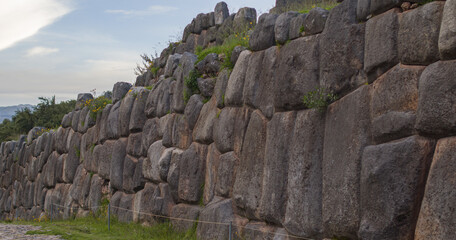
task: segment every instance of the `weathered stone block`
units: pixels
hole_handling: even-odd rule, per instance
[[[263,178],[262,188],[263,188],[260,202],[259,213],[263,220],[273,223],[280,224],[282,219],[285,214],[287,181],[289,152],[289,145],[294,133],[294,129],[296,114],[294,112],[275,113],[272,119],[268,124],[264,163]]]
[[[436,1],[425,5],[414,10],[403,13],[399,21],[398,46],[400,60],[402,64],[417,65],[427,65],[437,61],[440,59],[438,44],[439,38],[439,34],[443,10],[444,2]],[[420,41],[416,41],[416,39],[420,39]]]
[[[202,108],[204,104],[203,102],[204,98],[200,95],[194,94],[196,95],[191,96],[185,108],[184,114],[186,119],[188,123],[188,128],[193,129],[195,125],[196,124]]]
[[[144,127],[142,137],[142,144],[143,152],[147,152],[147,151],[151,145],[151,144],[160,139],[159,128],[160,128],[159,124],[159,120],[158,118],[154,118],[152,119],[148,119],[145,124]]]
[[[178,202],[178,195],[179,175],[179,169],[180,161],[182,154],[184,151],[180,149],[175,149],[172,154],[169,168],[168,172],[167,181],[169,185],[171,196],[173,197],[174,201],[174,202]]]
[[[398,51],[398,36],[397,38],[399,27],[398,15],[399,9],[392,9],[386,13],[376,16],[368,21],[367,20],[366,26],[364,58],[364,70],[366,73],[368,78],[368,82],[373,82],[378,77],[394,66],[399,62]]]
[[[274,28],[275,37],[276,43],[280,44],[284,44],[289,39],[290,25],[291,20],[299,14],[298,12],[290,11],[281,14],[277,17]]]
[[[217,177],[217,172],[219,168],[220,162],[220,153],[217,149],[214,143],[210,145],[209,144],[208,150],[205,167],[206,165],[205,178],[203,194],[203,203],[207,205],[213,198],[215,194],[215,189]]]
[[[213,142],[213,128],[215,120],[217,115],[217,111],[216,102],[215,98],[211,98],[211,100],[205,104],[204,105],[201,110],[200,115],[196,124],[193,131],[193,137],[194,141],[200,142],[203,143],[209,143]]]
[[[167,154],[165,154],[165,150],[168,150],[163,146],[162,141],[158,141],[154,143],[153,143],[148,150],[147,156],[148,157],[144,160],[142,169],[144,177],[155,182],[159,182],[161,181],[160,176],[160,170],[159,163],[161,158],[163,157],[170,158],[172,150],[171,151],[167,151]]]
[[[214,139],[218,150],[222,153],[226,152],[231,151],[236,147],[237,152],[240,152],[244,135],[250,118],[251,110],[247,108],[231,108],[227,107],[227,108],[222,109],[217,120],[216,121],[214,127]]]
[[[122,189],[127,193],[134,193],[137,189],[141,187],[143,182],[142,177],[142,170],[143,160],[141,159],[137,159],[131,156],[127,155],[124,161],[123,170],[122,175],[123,173]]]
[[[323,148],[324,126],[324,114],[317,110],[305,110],[297,113],[295,124],[293,130],[294,134],[290,141],[288,159],[288,174],[287,197],[285,215],[283,225],[289,232],[295,235],[303,237],[315,237],[321,232],[322,188],[322,162]]]
[[[319,7],[315,7],[310,10],[308,14],[304,19],[303,26],[304,33],[306,36],[309,35],[314,35],[320,33],[324,30],[329,13],[329,11],[325,9]]]
[[[456,137],[442,139],[438,141],[426,185],[426,189],[424,193],[424,197],[422,202],[415,233],[415,239],[419,240],[430,239],[451,239],[456,238],[456,232],[453,230],[456,223],[456,217],[454,209],[456,208],[456,191],[454,191],[454,184],[456,181],[455,175],[456,165]]]
[[[132,86],[130,83],[124,82],[116,82],[118,83],[114,84],[113,91],[112,100],[113,104],[114,104],[122,99],[128,92]]]
[[[326,23],[325,28],[320,39],[320,83],[321,87],[336,93],[346,93],[356,88],[367,81],[363,77],[364,47],[365,24],[359,23],[356,19],[356,0],[346,0],[331,10]]]
[[[427,67],[422,74],[419,83],[419,98],[416,127],[418,131],[424,134],[439,136],[449,136],[456,133],[456,91],[453,90],[456,88],[456,80],[454,77],[454,70],[456,66],[456,61],[440,61]]]
[[[116,141],[112,140],[108,140],[102,145],[98,145],[93,148],[93,160],[91,166],[89,170],[94,172],[98,172],[99,176],[105,179],[110,179],[110,173],[111,165],[113,160],[116,156],[118,154],[122,155],[122,151],[125,152],[125,146],[120,146]]]
[[[202,208],[198,206],[183,204],[179,204],[175,206],[174,206],[171,211],[170,216],[174,218],[193,220],[195,221],[198,220],[199,215]],[[171,224],[172,224],[174,230],[178,232],[185,232],[192,228],[194,226],[194,222],[189,221],[177,220],[171,220]]]
[[[429,168],[434,150],[434,141],[418,136],[413,136],[397,141],[368,147],[364,150],[362,162],[361,175],[361,223],[359,231],[359,237],[363,239],[412,239],[414,235],[414,230],[420,205],[420,199],[423,194],[427,172]]]
[[[225,93],[230,75],[230,71],[225,69],[219,73],[214,89],[214,95],[216,99],[218,109],[219,108],[223,108],[225,104]]]
[[[266,49],[274,45],[276,41],[274,31],[275,26],[278,16],[277,14],[263,13],[259,18],[258,23],[250,37],[249,44],[250,49],[254,51],[258,51]]]
[[[127,149],[127,153],[133,156],[138,157],[144,156],[147,154],[143,151],[142,142],[142,138],[143,133],[139,132],[141,133],[133,133],[129,135],[128,140]]]
[[[192,134],[193,132],[191,128],[187,118],[185,115],[177,114],[176,114],[173,125],[172,134],[172,146],[174,146],[183,149],[187,149],[190,145],[192,142]]]
[[[180,199],[186,202],[195,203],[199,201],[203,193],[201,186],[204,182],[205,170],[205,165],[207,153],[207,147],[208,146],[196,143],[192,143],[192,144],[182,155],[180,160],[179,173],[179,181],[178,194]]]
[[[150,118],[157,117],[161,117],[169,113],[171,106],[171,102],[173,95],[171,94],[172,88],[172,84],[174,81],[171,77],[166,79],[162,79],[157,82],[152,90],[149,94],[147,100],[145,108],[146,115]]]
[[[240,163],[237,170],[235,182],[233,190],[233,196],[234,204],[241,213],[249,218],[259,218],[258,209],[262,193],[263,175],[263,171],[265,154],[267,119],[257,110],[252,113],[249,124],[247,128],[240,156]]]
[[[224,154],[220,155],[218,168],[216,172],[217,176],[216,177],[216,184],[215,189],[216,195],[224,197],[231,197],[232,195],[233,188],[235,177],[235,167],[238,165],[239,161],[238,157],[233,152],[229,152]]]
[[[360,205],[359,187],[361,162],[362,154],[364,147],[370,143],[371,136],[370,131],[369,90],[369,86],[364,86],[334,103],[330,105],[326,113],[326,118],[324,144],[322,168],[323,181],[322,190],[322,219],[325,235],[332,236],[343,236],[351,238],[355,238],[359,227]]]
[[[215,222],[219,222],[228,223],[234,220],[234,215],[232,207],[232,202],[231,198],[226,200],[218,201],[215,200],[200,212],[199,221]],[[197,229],[197,237],[200,239],[214,240],[217,239],[226,239],[229,234],[229,225],[220,225],[203,223],[199,223]]]
[[[133,106],[129,123],[129,128],[130,132],[135,132],[142,131],[144,125],[147,119],[147,118],[144,111],[145,111],[146,100],[147,100],[150,91],[147,89],[140,89],[137,95],[134,103]]]
[[[282,48],[278,57],[277,70],[274,75],[275,79],[274,94],[274,104],[276,108],[286,110],[304,108],[302,97],[307,93],[319,87],[318,70],[319,49],[318,46],[318,36],[311,36],[294,40]],[[305,68],[298,66],[306,66]]]
[[[277,71],[278,59],[279,52],[277,47],[271,47],[264,51],[256,52],[252,53],[249,61],[249,65],[246,74],[244,88],[244,102],[245,104],[261,110],[266,117],[271,118],[274,112],[274,102],[276,82],[275,75]]]
[[[444,7],[442,21],[439,36],[439,40],[438,45],[441,59],[445,60],[454,59],[456,58],[456,34],[455,30],[456,22],[456,1],[452,0],[447,0]]]
[[[372,123],[374,140],[378,143],[384,142],[412,135],[414,132],[415,113],[418,106],[418,84],[419,78],[425,67],[415,66],[396,65],[395,67],[380,77],[372,86],[372,91],[371,110],[373,121]]]
[[[290,22],[289,37],[290,40],[295,40],[293,39],[299,38],[304,31],[304,23],[307,16],[307,14],[300,14],[292,18]]]
[[[122,137],[125,137],[129,135],[129,128],[131,116],[131,114],[134,102],[136,98],[136,96],[138,89],[137,87],[130,89],[126,96],[122,99],[119,111],[120,125],[120,133]]]
[[[112,187],[117,190],[122,189],[123,183],[123,170],[124,162],[126,155],[127,139],[123,138],[116,141],[114,145],[112,153],[111,160],[109,175],[110,183],[111,187]],[[101,163],[100,166],[101,168]]]
[[[251,52],[247,50],[242,52],[229,78],[228,83],[226,88],[224,100],[225,106],[238,106],[242,105],[243,101],[243,90],[246,73],[248,66],[249,60]]]

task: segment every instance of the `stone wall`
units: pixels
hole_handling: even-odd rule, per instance
[[[146,213],[208,222],[233,223],[236,239],[296,239],[288,235],[316,239],[337,237],[351,239],[455,239],[456,210],[456,74],[456,0],[436,1],[414,8],[396,1],[345,0],[330,12],[316,8],[308,14],[289,13],[262,15],[251,34],[250,50],[237,49],[234,70],[221,70],[219,61],[224,56],[210,55],[196,65],[197,58],[189,47],[217,44],[217,39],[203,37],[210,31],[218,32],[227,21],[242,22],[255,11],[245,8],[230,18],[225,4],[219,3],[213,13],[201,14],[186,28],[185,41],[165,50],[156,62],[160,68],[155,76],[151,71],[137,78],[136,86],[118,82],[113,89],[113,103],[108,105],[93,119],[82,103],[92,96],[85,94],[79,95],[77,108],[65,116],[59,129],[37,136],[40,129],[36,128],[20,140],[2,143],[0,151],[0,209],[2,219],[21,218],[32,219],[49,213],[53,204],[55,218],[86,215],[98,209],[103,199],[108,199],[120,221],[154,222],[159,220]],[[318,88],[323,88],[338,94],[340,98],[323,110],[307,109],[302,100],[304,95]],[[227,239],[228,229],[226,225],[198,223],[197,232],[199,239]],[[198,81],[199,92],[184,102],[185,78],[195,67],[205,74]],[[191,228],[191,223],[173,220],[173,227],[181,231]]]

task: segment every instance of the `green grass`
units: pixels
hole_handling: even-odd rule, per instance
[[[69,220],[53,221],[52,223],[48,221],[43,222],[23,221],[16,221],[11,224],[41,226],[43,229],[27,232],[28,235],[42,234],[45,235],[59,235],[61,238],[71,240],[78,240],[93,239],[102,240],[106,239],[115,240],[127,239],[138,240],[154,239],[159,240],[172,240],[176,239],[191,240],[196,240],[196,226],[187,232],[183,233],[174,232],[169,222],[159,223],[149,227],[136,223],[121,223],[114,219],[111,220],[111,229],[109,232],[106,218],[97,218],[90,216],[91,217],[80,218]]]
[[[295,9],[300,13],[309,13],[313,8],[318,7],[325,9],[329,11],[338,5],[340,4],[334,1],[326,1],[328,2],[323,1],[323,2],[316,5],[304,5],[299,9]]]
[[[212,53],[221,54],[225,54],[225,59],[222,64],[222,68],[233,69],[234,65],[231,62],[231,56],[233,51],[236,46],[242,46],[248,48],[249,44],[249,38],[248,31],[245,32],[233,34],[227,37],[222,45],[214,46],[204,49],[202,47],[198,47],[195,51],[195,53],[198,57],[197,63],[198,62],[204,59],[208,55]]]

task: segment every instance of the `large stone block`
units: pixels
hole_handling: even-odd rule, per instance
[[[171,160],[168,172],[167,181],[168,182],[171,194],[174,200],[174,202],[178,202],[178,195],[179,175],[179,169],[180,161],[182,154],[184,151],[180,149],[175,149],[172,154],[171,159]]]
[[[139,189],[143,186],[142,167],[143,163],[143,159],[139,159],[139,160],[131,156],[127,155],[124,161],[123,169],[123,173],[122,189],[127,193],[133,193]]]
[[[294,135],[290,141],[288,159],[288,177],[286,209],[283,225],[289,232],[295,235],[303,237],[315,237],[321,232],[322,190],[322,162],[323,148],[324,126],[324,114],[317,110],[305,110],[297,113],[296,120],[293,131]]]
[[[192,142],[192,136],[193,132],[191,128],[190,127],[189,119],[184,115],[180,114],[176,114],[173,125],[172,134],[172,146],[177,147],[183,149],[187,149],[190,145]]]
[[[111,160],[109,175],[110,183],[111,187],[112,187],[117,190],[122,189],[123,183],[123,170],[124,162],[126,155],[126,153],[127,139],[123,138],[116,141],[114,145],[112,153]]]
[[[227,107],[222,109],[218,117],[215,122],[213,132],[214,136],[214,140],[218,150],[223,153],[235,150],[238,154],[240,152],[246,129],[249,122],[250,116],[252,111],[248,108],[235,108]]]
[[[456,223],[456,214],[454,210],[456,207],[456,192],[454,189],[456,182],[456,138],[452,137],[439,140],[437,144],[434,156],[427,181],[423,200],[422,202],[415,233],[415,239],[419,240],[432,239],[452,239],[456,238],[456,233],[454,227]]]
[[[376,16],[368,21],[366,24],[364,59],[364,70],[366,73],[368,78],[368,82],[372,82],[379,76],[394,66],[399,62],[398,51],[397,47],[398,41],[397,36],[399,28],[398,14],[399,10],[397,9],[392,9],[386,13]]]
[[[208,146],[196,143],[194,143],[182,154],[179,165],[179,178],[178,195],[180,199],[186,202],[195,203],[199,201],[203,193],[201,186],[204,184],[205,170],[205,165],[207,154],[207,147]]]
[[[254,51],[258,51],[263,50],[275,45],[275,37],[274,30],[276,22],[278,15],[270,13],[263,13],[259,18],[258,23],[250,37],[249,44],[250,49]]]
[[[210,201],[211,202],[215,195],[215,189],[217,177],[217,172],[219,168],[220,162],[220,153],[217,149],[214,143],[210,145],[209,144],[208,150],[205,167],[206,165],[205,178],[203,193],[203,204],[207,205]]]
[[[290,12],[285,12],[279,15],[276,20],[274,28],[274,31],[276,43],[281,44],[285,44],[289,38],[290,27],[290,23],[292,19],[298,15],[300,13],[293,11],[288,11]]]
[[[174,82],[173,78],[169,78],[165,79],[162,79],[155,84],[154,88],[150,92],[148,96],[145,108],[146,115],[150,118],[157,117],[161,117],[169,113],[171,106],[171,102],[173,95],[171,94],[172,88],[172,83]]]
[[[257,13],[255,9],[247,7],[244,7],[239,9],[237,13],[235,15],[233,21],[233,28],[234,32],[243,32],[254,27],[256,23],[257,17]]]
[[[160,159],[162,159],[162,157],[166,158],[166,159],[171,157],[171,154],[172,150],[165,153],[166,147],[163,146],[162,141],[158,141],[154,143],[153,143],[148,150],[147,156],[148,157],[144,160],[142,169],[144,177],[155,182],[159,182],[161,181],[160,176]]]
[[[231,198],[226,200],[218,201],[215,200],[200,212],[199,220],[207,222],[220,222],[226,224],[219,224],[199,223],[197,229],[197,235],[198,239],[205,239],[209,240],[222,239],[227,239],[229,234],[229,222],[234,220],[235,217],[233,211]]]
[[[440,61],[427,67],[422,74],[419,83],[419,98],[416,128],[423,134],[439,136],[450,136],[456,133],[456,91],[453,90],[456,88],[456,80],[454,77],[454,70],[456,66],[456,61]]]
[[[146,101],[149,95],[149,90],[144,88],[140,89],[136,96],[136,99],[133,105],[133,106],[129,123],[129,128],[130,132],[135,132],[142,131],[144,125],[147,119],[147,118],[144,111],[145,109]]]
[[[363,239],[413,239],[417,214],[423,194],[427,174],[432,158],[434,151],[434,141],[418,136],[413,136],[397,141],[368,147],[364,150],[361,171],[361,223],[359,231],[359,237]]]
[[[214,95],[216,99],[218,108],[223,108],[225,105],[224,100],[225,102],[225,93],[230,75],[230,71],[226,69],[225,69],[221,71],[218,76],[216,82],[214,89]]]
[[[427,65],[439,60],[440,58],[438,45],[439,35],[444,3],[440,1],[436,1],[418,8],[414,10],[403,13],[399,21],[400,24],[398,36],[398,47],[400,60],[402,64],[417,65]],[[416,41],[416,39],[420,39],[420,41]]]
[[[189,52],[185,52],[182,56],[180,63],[174,74],[176,81],[173,88],[172,102],[171,107],[174,112],[183,113],[186,105],[183,95],[184,91],[189,91],[185,85],[185,77],[187,77],[191,70],[195,68],[194,66],[197,60],[197,56]]]
[[[204,104],[203,102],[204,98],[200,95],[194,94],[196,95],[191,96],[186,106],[184,111],[185,119],[186,119],[188,123],[188,127],[192,130],[197,122],[199,116],[202,108]]]
[[[105,179],[110,179],[110,173],[111,165],[113,160],[116,156],[118,154],[122,155],[122,151],[125,151],[125,146],[121,147],[116,141],[112,140],[108,140],[102,145],[98,145],[93,148],[93,159],[91,167],[87,169],[94,172],[98,172],[99,176]]]
[[[303,32],[304,24],[307,14],[300,14],[292,18],[290,22],[289,37],[290,40],[293,40],[300,37]]]
[[[174,120],[176,116],[176,114],[174,113],[172,114],[168,114],[160,119],[160,129],[159,134],[160,132],[163,140],[163,145],[167,147],[172,147],[173,143],[173,134]]]
[[[267,137],[266,141],[264,165],[262,186],[263,190],[261,196],[259,212],[262,219],[268,222],[280,224],[285,213],[286,201],[286,194],[288,174],[289,146],[292,138],[293,138],[296,113],[294,112],[284,112],[282,113],[276,113],[268,124],[267,129]]]
[[[179,219],[185,219],[190,220],[197,221],[201,210],[202,210],[202,208],[198,206],[183,204],[178,204],[172,208],[170,215],[170,216],[175,219],[170,220],[174,230],[178,232],[185,232],[191,229],[195,224],[195,222],[182,220],[176,220]]]
[[[215,98],[211,98],[211,100],[205,104],[202,108],[196,124],[193,131],[193,140],[202,143],[209,143],[213,142],[213,128],[216,117],[218,112]]]
[[[154,118],[152,119],[148,119],[145,124],[144,127],[142,137],[142,144],[143,152],[147,152],[152,143],[159,140],[161,137],[159,133],[160,123],[158,118]]]
[[[224,2],[220,2],[216,4],[214,11],[214,21],[216,26],[220,26],[224,21],[225,19],[229,17],[229,12],[227,4]]]
[[[296,109],[302,109],[305,107],[302,100],[304,95],[309,92],[314,90],[319,87],[319,74],[318,70],[319,62],[319,36],[311,36],[291,41],[280,50],[277,62],[277,69],[272,79],[275,79],[275,84],[272,88],[274,92],[274,104],[277,109],[287,110]]]
[[[247,129],[242,147],[239,166],[237,170],[235,182],[233,190],[233,196],[234,204],[241,213],[249,218],[254,218],[259,219],[258,209],[262,193],[263,175],[263,171],[265,154],[267,119],[257,110],[252,113]]]
[[[364,48],[365,24],[359,23],[356,19],[356,0],[346,0],[331,10],[326,23],[325,28],[320,39],[320,86],[330,91],[337,93],[346,93],[351,91],[366,82],[363,74]]]
[[[144,133],[140,132],[138,133],[133,133],[129,135],[128,140],[127,149],[127,153],[133,156],[138,157],[144,156],[147,154],[146,153],[143,148],[142,144],[143,134]]]
[[[89,189],[88,202],[88,206],[93,213],[96,213],[100,208],[100,206],[102,198],[102,193],[103,195],[102,189],[104,182],[104,180],[97,175],[93,175],[91,179],[90,190]]]
[[[114,84],[113,91],[112,100],[113,104],[123,99],[123,98],[128,92],[132,86],[132,84],[125,82],[116,82],[118,83]]]
[[[128,136],[129,134],[129,128],[131,116],[131,114],[133,107],[134,102],[136,98],[136,96],[138,89],[137,87],[130,89],[126,96],[122,99],[119,111],[120,127],[120,135],[124,137]]]
[[[456,1],[452,0],[447,0],[444,7],[442,21],[439,36],[439,40],[438,45],[441,59],[445,60],[452,59],[456,59],[456,34],[455,30],[456,24]]]
[[[409,66],[398,64],[392,69],[380,77],[372,86],[371,112],[372,116],[372,132],[375,143],[380,143],[412,135],[414,135],[415,115],[418,105],[418,85],[419,79],[424,67],[416,66]]]
[[[108,104],[101,112],[98,112],[97,117],[97,123],[96,125],[98,140],[99,143],[103,143],[108,138],[106,128],[107,130],[107,125],[109,124],[108,120],[110,112],[110,111],[113,106],[112,104]]]
[[[249,62],[248,68],[246,74],[244,88],[244,102],[245,104],[261,110],[266,117],[271,118],[274,112],[274,102],[276,82],[275,74],[277,71],[278,58],[279,52],[277,47],[271,47],[264,51],[256,52],[252,53]]]
[[[117,211],[118,218],[119,222],[123,222],[127,223],[132,221],[133,219],[133,206],[135,194],[123,194],[122,198],[120,200],[119,204],[119,208]]]
[[[369,144],[371,139],[370,128],[369,93],[369,86],[364,86],[334,103],[330,105],[326,113],[326,118],[324,144],[322,168],[323,181],[322,190],[322,219],[325,236],[343,236],[351,238],[356,238],[359,225],[360,207],[360,188],[359,184],[362,153],[365,146]]]
[[[307,35],[314,35],[320,33],[324,30],[329,13],[329,11],[325,9],[319,7],[315,7],[310,10],[308,14],[305,18],[302,27],[303,25],[304,34]],[[301,31],[301,27],[299,30]]]
[[[146,183],[143,190],[140,191],[136,193],[135,197],[134,208],[136,212],[134,214],[133,219],[135,222],[139,221],[143,222],[147,221],[151,221],[153,219],[152,216],[148,215],[147,213],[152,213],[154,201],[154,194],[156,190],[157,186],[155,184],[151,183]],[[146,213],[146,214],[142,214],[142,213]]]
[[[80,152],[81,134],[79,133],[74,133],[69,141],[69,148],[68,155],[65,162],[64,163],[63,170],[64,178],[65,182],[72,182],[77,169],[79,164],[80,164]]]
[[[241,53],[237,62],[229,78],[228,83],[226,88],[224,100],[225,106],[238,106],[242,105],[243,101],[243,90],[245,78],[251,52],[246,50]]]
[[[217,176],[216,177],[216,184],[215,189],[216,195],[224,197],[231,197],[232,195],[233,188],[235,177],[235,167],[239,164],[239,160],[237,156],[233,152],[229,152],[224,154],[220,155],[218,168],[216,172]]]
[[[173,76],[174,71],[175,71],[179,64],[179,62],[182,56],[181,54],[174,54],[169,56],[164,70],[164,75],[165,77],[169,77]]]

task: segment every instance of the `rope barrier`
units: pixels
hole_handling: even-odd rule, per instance
[[[182,221],[195,223],[210,224],[226,226],[230,226],[231,225],[240,229],[244,229],[259,232],[268,234],[281,236],[294,238],[296,239],[311,240],[315,240],[311,238],[300,237],[292,235],[275,232],[261,230],[247,227],[241,225],[237,225],[235,224],[218,222],[206,221],[190,219],[180,218],[160,215],[149,213],[134,210],[120,207],[112,206],[111,204],[110,208],[126,211],[153,217],[161,218],[178,221]],[[68,207],[53,203],[50,205],[53,205],[64,208],[69,208],[73,209],[76,208],[80,208],[78,207]],[[93,207],[88,207],[88,209],[100,208],[103,206],[91,206]]]

